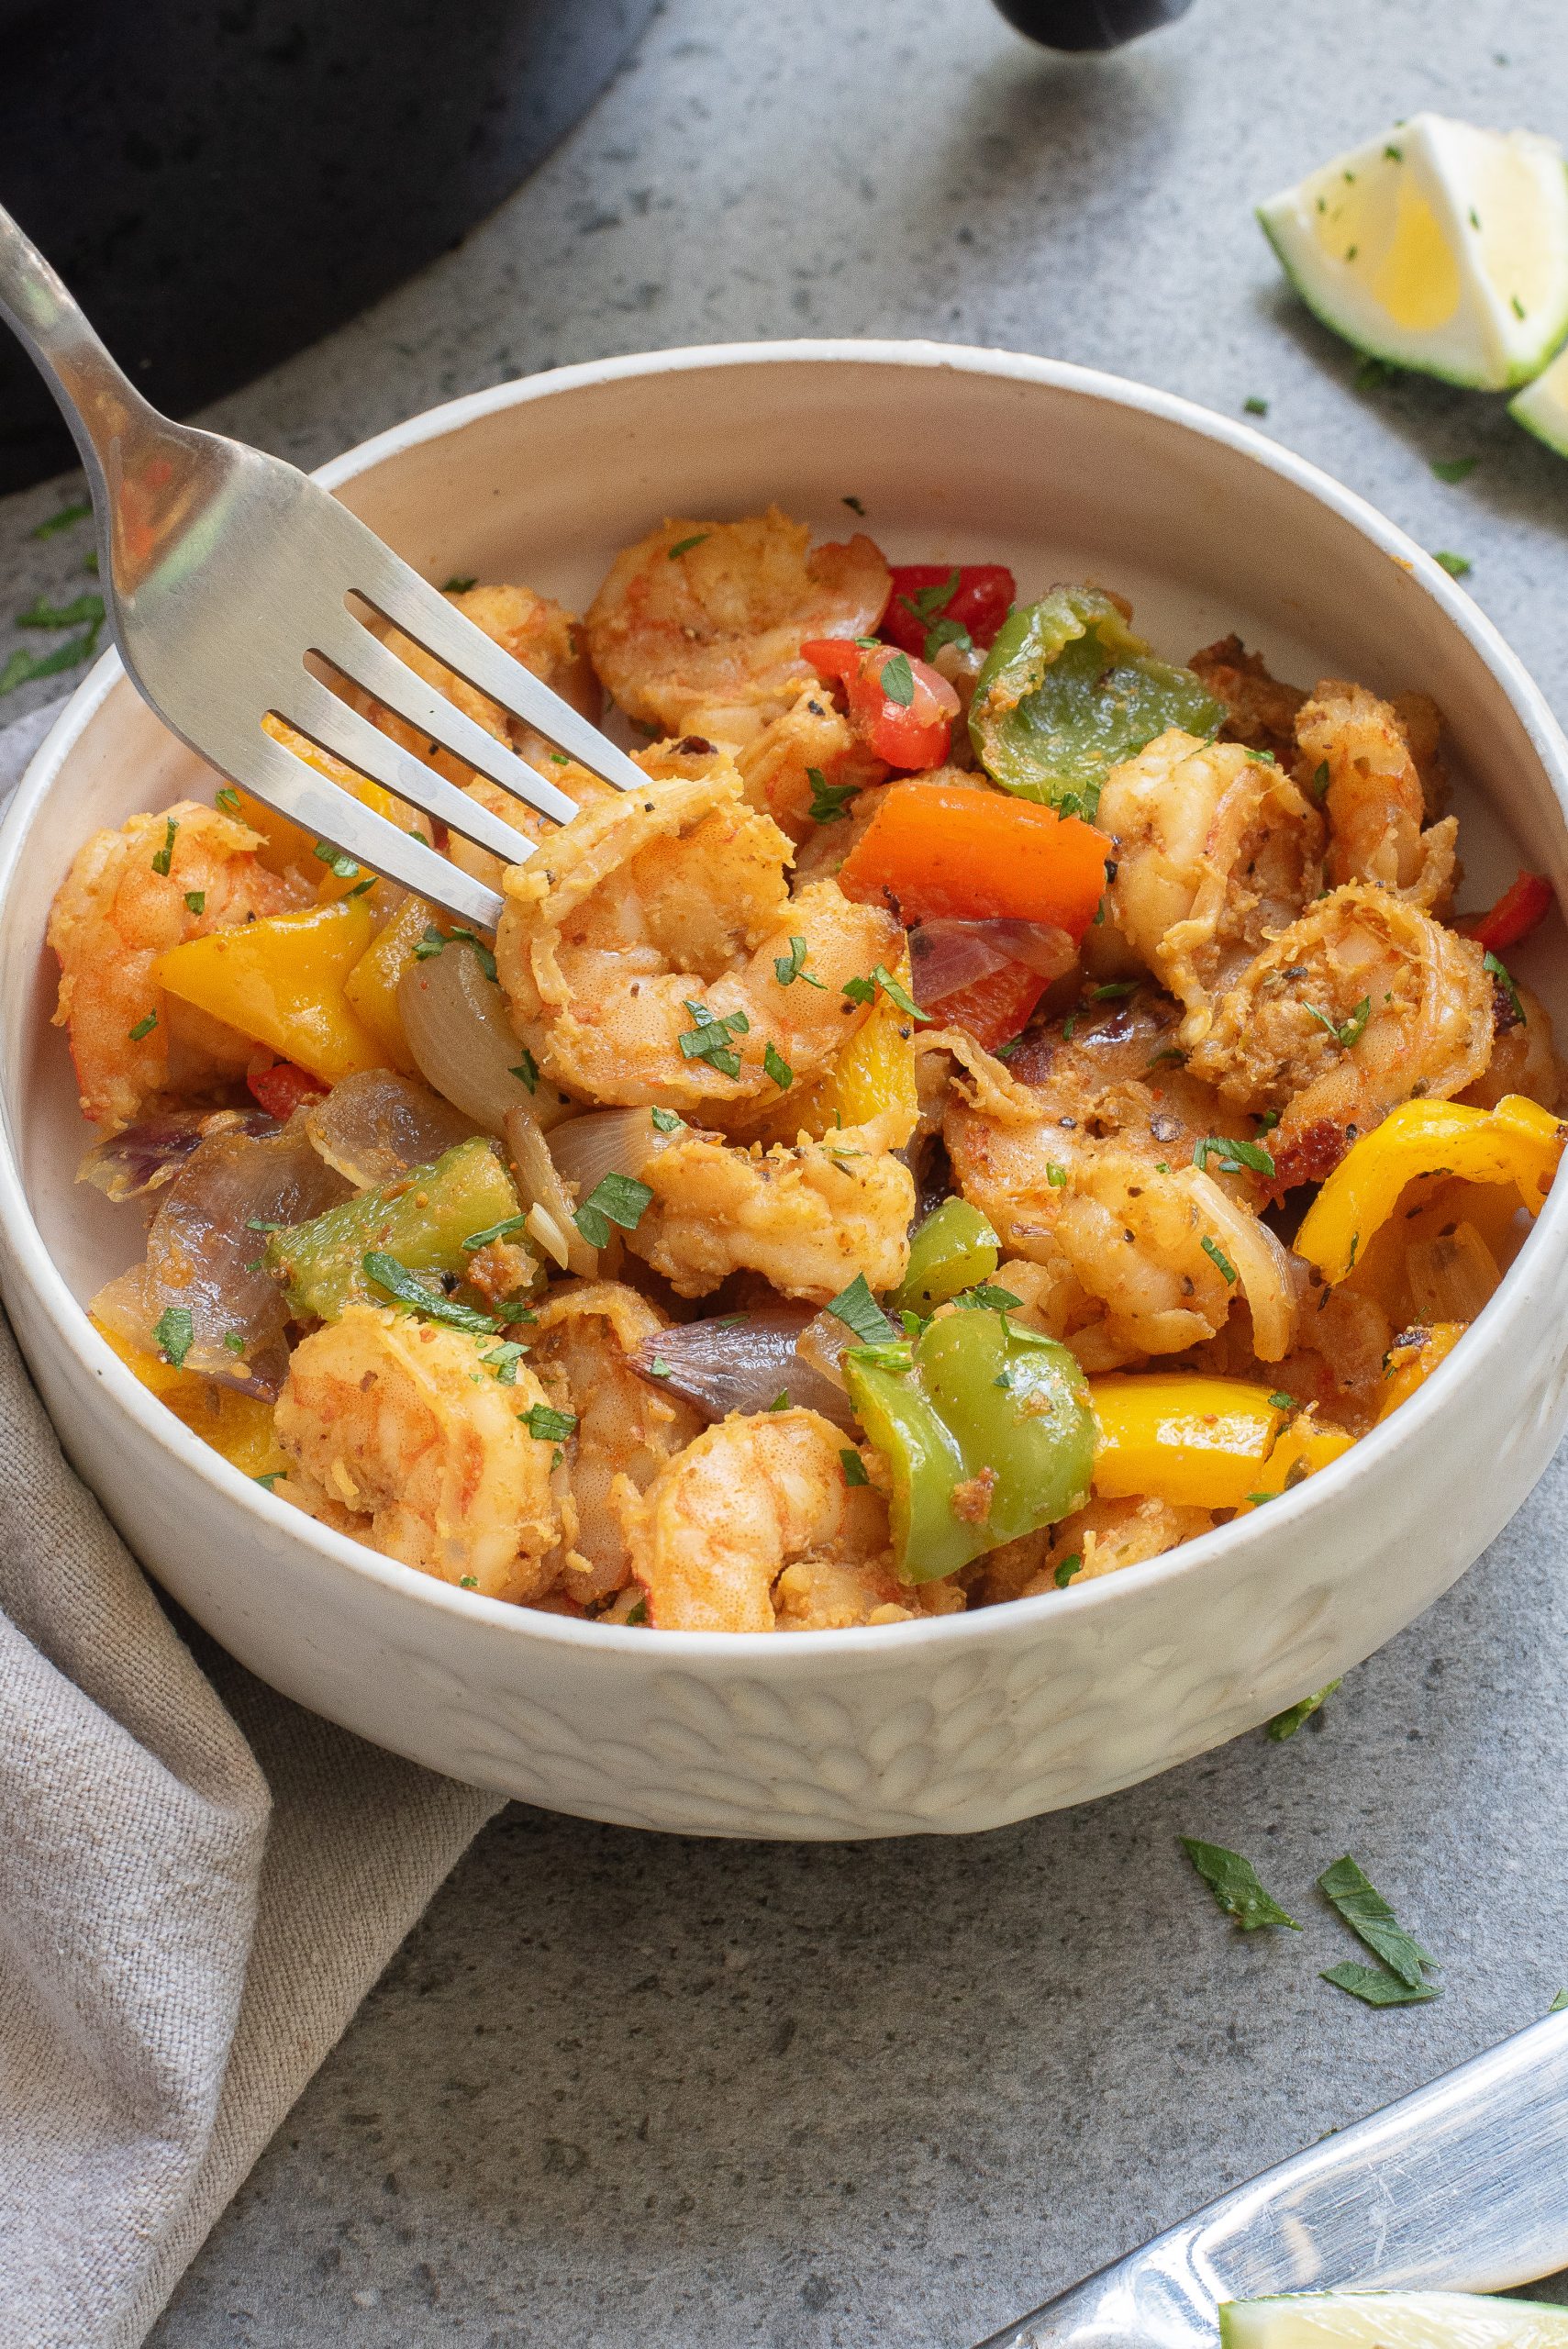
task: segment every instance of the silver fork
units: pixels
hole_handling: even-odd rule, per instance
[[[36,362],[67,417],[89,478],[100,536],[100,573],[106,608],[126,671],[159,717],[199,755],[266,804],[350,857],[477,928],[494,930],[503,902],[497,894],[319,774],[261,728],[269,713],[472,842],[511,863],[526,861],[535,845],[399,745],[338,696],[306,662],[315,655],[439,745],[550,818],[569,820],[577,804],[398,660],[350,607],[350,596],[601,778],[625,790],[646,781],[623,751],[462,614],[336,499],[287,462],[226,438],[171,421],[150,406],[116,363],[52,268],[4,209],[0,209],[0,312]]]

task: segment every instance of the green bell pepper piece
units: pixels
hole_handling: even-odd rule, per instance
[[[1167,728],[1179,727],[1204,739],[1214,735],[1227,713],[1192,672],[1157,660],[1106,596],[1090,587],[1057,587],[1039,603],[1015,610],[998,633],[977,681],[968,722],[975,752],[994,780],[1011,793],[1095,819],[1100,786],[1111,767],[1137,752]]]
[[[920,1225],[911,1239],[908,1266],[905,1280],[890,1300],[895,1310],[909,1310],[927,1317],[967,1288],[989,1279],[998,1265],[1000,1251],[997,1234],[981,1211],[956,1195],[943,1201]]]
[[[350,1302],[387,1302],[365,1277],[362,1262],[367,1252],[385,1252],[414,1275],[462,1275],[468,1264],[463,1240],[521,1214],[514,1185],[488,1140],[479,1136],[454,1146],[428,1165],[413,1168],[392,1183],[351,1198],[303,1224],[282,1229],[269,1235],[264,1252],[268,1269],[282,1283],[292,1313],[334,1320]]]
[[[1067,1348],[1018,1327],[999,1311],[979,1308],[941,1315],[910,1348],[852,1348],[843,1359],[850,1397],[870,1441],[887,1461],[891,1477],[890,1512],[897,1572],[910,1582],[945,1578],[989,1549],[1059,1521],[1083,1504],[1089,1492],[1096,1430],[1086,1381]]]

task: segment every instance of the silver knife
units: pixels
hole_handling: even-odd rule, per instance
[[[1274,2294],[1334,2288],[1496,2290],[1568,2268],[1568,2012],[1551,2015],[1447,2076],[1284,2162],[983,2342],[977,2349],[1215,2349],[1220,2302]]]

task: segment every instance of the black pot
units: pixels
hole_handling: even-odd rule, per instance
[[[503,198],[588,106],[651,15],[656,0],[0,0],[0,197],[60,270],[117,357],[154,403],[179,416],[240,384],[329,330],[450,247]],[[42,382],[11,338],[0,333],[0,492],[14,490],[71,462],[72,446]]]

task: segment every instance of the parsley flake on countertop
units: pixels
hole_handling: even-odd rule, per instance
[[[1266,1725],[1266,1734],[1272,1742],[1284,1742],[1293,1737],[1307,1720],[1317,1713],[1341,1684],[1337,1678],[1320,1689],[1273,1717]],[[1270,1403],[1280,1404],[1280,1397],[1271,1395]],[[1294,1398],[1287,1398],[1290,1407],[1294,1408]],[[1277,1496],[1272,1494],[1265,1497],[1272,1499]]]
[[[1468,558],[1451,551],[1436,551],[1433,558],[1451,576],[1458,579],[1468,575],[1473,566]]]
[[[1318,1887],[1347,1924],[1411,1991],[1427,1990],[1424,1969],[1434,1967],[1438,1962],[1399,1925],[1391,1908],[1352,1857],[1344,1855],[1318,1878]]]
[[[1465,480],[1473,470],[1478,461],[1473,455],[1451,460],[1434,460],[1429,469],[1437,478],[1448,484],[1456,484]]]
[[[1441,1994],[1436,1985],[1427,1985],[1418,1987],[1408,1985],[1388,1972],[1356,1962],[1345,1962],[1321,1972],[1320,1978],[1361,1999],[1365,2004],[1377,2008],[1428,2002]]]
[[[39,524],[30,531],[29,536],[36,540],[46,540],[72,527],[77,522],[90,516],[93,510],[90,500],[81,499],[68,505]]]
[[[1179,1840],[1190,1862],[1209,1888],[1218,1905],[1247,1932],[1264,1926],[1278,1926],[1296,1931],[1303,1930],[1263,1887],[1251,1864],[1240,1854],[1223,1847],[1184,1836]]]

